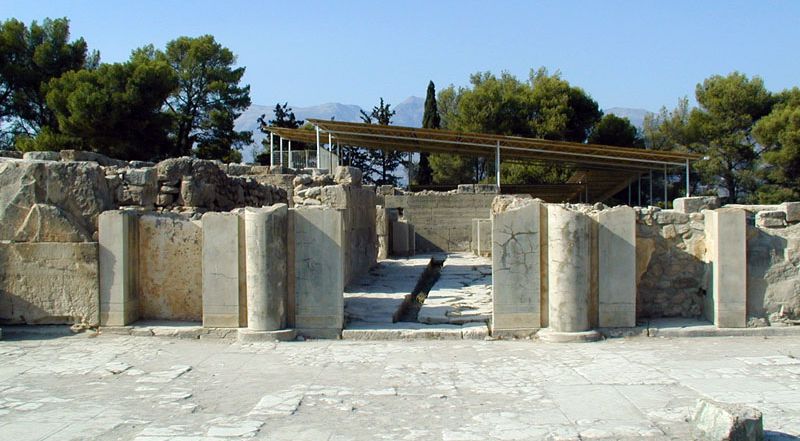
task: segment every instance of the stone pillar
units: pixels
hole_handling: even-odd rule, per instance
[[[100,312],[100,325],[105,326],[124,326],[134,322],[139,318],[139,304],[136,284],[138,275],[137,226],[136,216],[133,212],[119,211],[107,211],[100,214],[98,221],[99,262]]]
[[[300,207],[291,210],[294,228],[295,322],[298,332],[309,337],[324,338],[338,338],[343,328],[344,320],[344,280],[343,215],[341,211],[325,207]]]
[[[239,333],[239,340],[289,339],[294,337],[293,331],[285,330],[287,319],[286,315],[288,299],[287,260],[287,234],[288,210],[286,204],[277,204],[270,207],[245,209],[244,217],[245,231],[247,314],[248,329]]]
[[[381,206],[376,206],[376,229],[378,245],[378,252],[377,259],[386,259],[389,255],[389,227],[390,223],[387,216],[387,209]]]
[[[746,225],[745,210],[734,208],[721,208],[711,211],[704,211],[707,247],[707,254],[711,267],[711,274],[705,310],[706,317],[718,327],[723,328],[746,327],[747,316],[746,311],[747,278]]]
[[[240,248],[240,225],[241,217],[233,213],[207,212],[202,217],[203,242],[202,249],[202,305],[203,327],[212,327],[237,328],[245,324],[245,317],[240,316],[241,307],[245,304],[240,298],[245,292],[244,252]]]
[[[492,213],[491,222],[492,250],[492,335],[498,337],[523,337],[535,334],[541,326],[540,291],[540,233],[540,212],[543,204],[532,200],[529,204],[499,213]]]
[[[571,341],[587,341],[599,338],[599,334],[591,330],[589,318],[591,261],[590,250],[590,218],[583,213],[554,204],[548,206],[548,302],[549,330],[539,334],[541,339],[554,342]]]
[[[410,255],[409,224],[405,221],[399,220],[397,221],[391,222],[392,244],[391,254],[395,256],[406,257]]]
[[[598,327],[634,327],[636,323],[636,236],[635,211],[630,207],[624,205],[598,212],[598,254]]]

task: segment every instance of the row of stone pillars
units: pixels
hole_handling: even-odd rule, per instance
[[[622,206],[601,211],[592,216],[555,204],[545,204],[535,200],[518,199],[504,211],[492,213],[493,308],[492,333],[498,337],[519,337],[537,334],[540,339],[552,341],[591,341],[601,337],[593,328],[636,327],[637,270],[636,251],[636,215],[632,207]],[[745,212],[737,209],[720,209],[707,212],[706,232],[711,280],[707,296],[706,317],[719,327],[744,327],[746,323],[746,285]]]

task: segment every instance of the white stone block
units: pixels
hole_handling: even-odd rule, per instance
[[[631,207],[621,206],[601,211],[598,214],[598,327],[634,327],[636,323],[636,236],[635,213]]]
[[[245,232],[247,312],[248,328],[252,331],[276,331],[285,328],[287,323],[288,295],[287,263],[288,255],[287,243],[288,211],[286,204],[277,204],[270,207],[260,208],[245,208]]]
[[[136,214],[123,211],[106,211],[99,215],[98,219],[100,318],[100,324],[104,326],[123,326],[136,321],[139,317],[139,301],[137,293],[138,262]]]
[[[590,330],[589,314],[590,276],[590,218],[583,213],[553,204],[547,207],[548,213],[548,278],[549,328],[556,332],[581,332]]]
[[[705,211],[706,219],[705,223],[707,247],[708,252],[707,257],[711,265],[711,272],[709,292],[709,299],[706,303],[706,317],[718,327],[725,328],[746,327],[747,262],[746,243],[746,216],[744,210],[736,208],[723,208],[712,211]]]
[[[232,327],[237,328],[244,324],[244,317],[239,316],[242,304],[241,297],[244,293],[244,254],[240,247],[240,227],[241,217],[233,213],[225,213],[209,212],[202,216],[203,240],[202,282],[203,322],[203,327]]]

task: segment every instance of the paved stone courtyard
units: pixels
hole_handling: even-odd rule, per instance
[[[800,436],[800,341],[795,337],[686,338],[680,339],[647,338],[613,339],[597,343],[560,345],[528,341],[401,341],[379,342],[315,341],[243,345],[224,341],[102,335],[92,338],[85,334],[67,337],[18,336],[10,332],[0,344],[0,440],[227,440],[241,438],[273,440],[465,440],[690,439],[688,419],[699,396],[752,405],[762,410],[769,440],[792,440]]]

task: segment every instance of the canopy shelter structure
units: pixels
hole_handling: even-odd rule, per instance
[[[549,202],[574,201],[580,200],[586,202],[604,200],[636,182],[641,186],[642,177],[649,176],[649,182],[652,188],[653,176],[663,173],[665,181],[668,172],[680,168],[686,172],[686,195],[690,193],[689,171],[691,162],[701,159],[701,155],[690,153],[629,148],[604,145],[545,140],[533,138],[405,127],[308,119],[315,126],[315,131],[283,129],[268,127],[269,131],[285,138],[306,142],[316,142],[318,152],[326,142],[331,150],[342,145],[408,152],[442,153],[476,157],[495,158],[495,182],[504,194],[513,188],[522,190],[521,186],[502,185],[500,174],[500,162],[540,163],[568,165],[575,171],[560,193],[553,184],[546,185]],[[535,194],[535,186],[530,186],[530,193]]]

